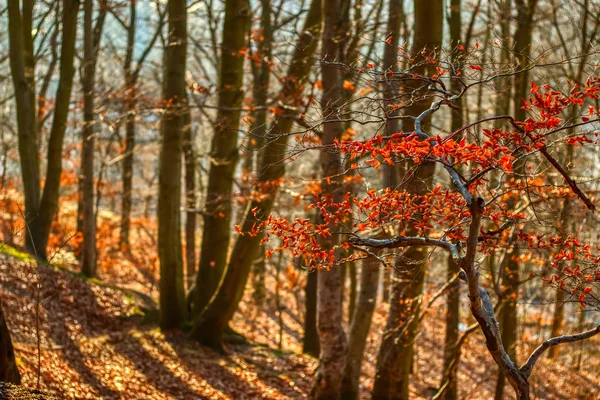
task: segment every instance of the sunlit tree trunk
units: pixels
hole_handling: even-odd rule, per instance
[[[235,171],[239,156],[238,147],[238,133],[240,121],[240,109],[244,95],[243,83],[245,54],[243,50],[247,43],[246,36],[250,19],[250,6],[247,0],[226,0],[219,79],[218,110],[210,156],[211,161],[204,210],[204,222],[200,258],[193,304],[194,313],[201,313],[214,295],[223,276],[227,263],[231,226],[232,199],[231,197]]]
[[[169,104],[165,110],[161,124],[162,142],[159,175],[158,222],[158,243],[160,263],[160,325],[162,329],[181,328],[186,316],[181,235],[181,165],[184,129],[184,115],[188,106],[186,100],[186,87],[185,83],[187,38],[186,0],[168,0],[168,43],[165,49],[165,65],[163,85],[163,97]]]
[[[507,257],[507,261],[504,267],[502,285],[505,289],[503,293],[505,304],[498,319],[501,327],[503,344],[512,360],[516,361],[517,332],[518,328],[517,311],[517,300],[519,288],[519,248],[515,246]],[[519,69],[528,67],[533,27],[533,17],[536,6],[538,0],[515,0],[517,12],[517,27],[514,38],[514,48],[515,60]],[[526,118],[526,111],[521,109],[521,99],[528,98],[529,80],[529,74],[526,69],[514,76],[513,87],[513,103],[515,120],[523,122]],[[505,383],[505,375],[499,370],[495,396],[496,400],[502,400]],[[516,173],[522,173],[524,167],[521,162],[516,168]]]
[[[369,331],[371,326],[372,318],[376,305],[380,272],[381,267],[378,260],[372,257],[364,260],[361,268],[360,279],[360,288],[357,302],[348,334],[348,352],[342,384],[341,397],[349,400],[359,398],[359,382],[363,357],[365,350]]]
[[[272,62],[272,50],[273,34],[271,0],[261,0],[261,27],[257,43],[257,51],[258,61],[252,61],[253,81],[253,91],[252,96],[255,109],[252,114],[253,118],[251,135],[249,139],[246,171],[250,172],[254,168],[259,175],[262,163],[261,159],[268,134],[267,117],[268,96],[270,87]],[[265,249],[263,245],[254,261],[253,266],[254,285],[258,300],[265,297],[264,275],[266,272]]]
[[[381,346],[379,352],[373,394],[373,399],[408,399],[409,378],[414,354],[414,341],[418,332],[419,322],[417,316],[420,312],[425,272],[428,250],[418,247],[409,247],[398,260],[392,274],[390,301],[390,308]],[[413,72],[423,75],[433,75],[431,64],[420,63],[425,54],[435,59],[436,55],[431,53],[440,48],[442,39],[443,13],[443,2],[439,0],[414,1],[415,28],[412,52],[418,65]],[[424,163],[417,167],[411,167],[411,177],[404,180],[401,188],[414,195],[426,193],[431,184],[435,166],[431,163]],[[426,98],[406,108],[406,114],[416,117],[429,107],[431,101]],[[402,130],[406,132],[414,131],[413,120],[404,120]],[[421,83],[415,84],[408,82],[405,90],[415,90]],[[430,120],[425,120],[422,129],[428,131],[430,124]],[[413,227],[408,227],[406,236],[411,236],[415,233]]]
[[[303,353],[309,354],[318,358],[319,352],[319,340],[317,328],[317,289],[318,273],[314,271],[308,273],[305,291],[305,300],[306,308],[304,325],[303,348]]]
[[[318,270],[317,299],[317,326],[320,342],[319,365],[316,372],[312,392],[313,399],[339,399],[347,351],[347,340],[342,324],[342,314],[341,291],[342,283],[341,268],[333,266],[330,270]],[[336,63],[344,62],[344,44],[346,40],[349,7],[350,3],[345,0],[332,0],[324,3],[324,23],[322,43],[322,56],[323,62],[321,68],[323,87],[323,93],[321,101],[324,120],[336,119],[343,105],[342,84],[342,71]],[[344,131],[343,123],[334,121],[323,124],[322,144],[326,148],[320,152],[321,175],[323,179],[322,184],[322,195],[332,195],[334,203],[343,201],[344,188],[340,155],[331,146],[335,141],[339,141]],[[334,248],[339,242],[339,236],[318,237],[319,244],[324,251]],[[319,214],[317,218],[320,224],[324,223],[323,215]],[[330,228],[332,232],[337,229],[333,224]]]
[[[32,17],[34,2],[27,0],[23,2],[23,9],[21,13],[18,0],[11,0],[8,5],[9,23],[10,62],[16,96],[19,137],[19,150],[25,197],[25,215],[27,220],[25,237],[27,250],[41,259],[46,259],[46,251],[52,220],[57,210],[62,168],[62,150],[68,115],[74,72],[74,61],[77,19],[80,4],[79,0],[64,0],[62,11],[62,44],[61,48],[59,80],[56,94],[53,121],[48,142],[47,165],[44,189],[40,199],[40,180],[37,126],[36,122],[37,114],[35,106],[35,70],[33,58]]]
[[[96,28],[101,29],[104,16],[103,12],[99,15],[100,23],[98,27],[93,26],[93,0],[84,0],[84,60],[82,82],[84,105],[83,111],[84,123],[82,134],[82,152],[80,185],[81,185],[82,230],[83,236],[82,259],[82,272],[87,276],[94,276],[96,271],[96,220],[94,208],[94,194],[95,190],[94,181],[94,162],[95,130],[96,124],[95,120],[94,99],[96,60],[97,49],[99,42],[100,33],[96,32]]]
[[[187,288],[190,289],[194,282],[196,270],[196,232],[197,218],[196,169],[197,164],[193,133],[190,107],[186,107],[183,119],[183,126],[184,134],[183,143],[185,182],[185,204],[186,208],[185,237],[186,244],[185,249],[185,256]]]
[[[124,63],[125,75],[125,97],[126,119],[124,157],[122,163],[122,186],[121,209],[120,234],[120,245],[124,248],[129,247],[129,240],[132,205],[132,192],[133,178],[134,152],[136,136],[136,114],[135,112],[137,104],[137,78],[133,71],[133,56],[135,43],[136,27],[137,1],[130,0],[129,8],[130,12],[129,19],[129,23],[127,27],[127,45]]]
[[[35,113],[35,72],[33,54],[32,23],[33,1],[24,1],[21,9],[19,0],[9,0],[8,4],[9,50],[11,73],[14,87],[18,129],[18,143],[25,204],[25,218],[27,222],[25,237],[26,247],[30,253],[36,254],[37,250],[30,235],[30,222],[35,219],[39,210],[40,198],[40,172],[38,148],[38,134],[37,119]]]
[[[241,227],[242,233],[236,240],[225,275],[216,295],[205,310],[198,308],[198,295],[194,295],[196,302],[193,306],[194,317],[193,336],[208,345],[220,347],[221,337],[238,306],[253,262],[256,258],[262,238],[262,233],[250,235],[252,228],[270,215],[279,186],[284,175],[287,142],[293,122],[292,118],[276,118],[270,130],[271,137],[263,152],[258,182],[265,184],[270,183],[267,195],[264,199],[256,199],[249,203],[245,211]],[[279,98],[283,108],[294,110],[313,63],[313,57],[318,41],[321,24],[320,0],[313,0],[304,27],[295,50],[285,84]],[[196,284],[196,293],[204,289],[200,270]]]
[[[460,319],[459,310],[460,282],[456,280],[448,289],[446,305],[446,318],[443,371],[448,371],[452,366],[453,360],[456,360],[456,346],[459,338],[458,333],[458,327]],[[461,0],[452,0],[450,4],[450,41],[453,69],[458,70],[462,69],[461,61],[463,52],[458,49],[462,37]],[[462,103],[462,97],[456,101],[457,110],[451,110],[451,133],[462,127],[464,123]],[[453,379],[448,382],[448,386],[445,393],[445,400],[456,400],[458,396],[456,379]],[[453,276],[459,272],[459,267],[452,259],[452,257],[448,256],[447,265],[447,279],[450,280]],[[460,82],[456,79],[452,79],[450,85],[451,93],[459,93],[461,90]]]

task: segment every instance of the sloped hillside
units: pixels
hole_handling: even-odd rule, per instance
[[[266,312],[257,314],[249,293],[234,321],[234,328],[245,335],[252,344],[232,343],[227,344],[228,355],[219,354],[186,339],[185,334],[180,332],[161,333],[152,322],[151,304],[145,294],[114,288],[96,281],[86,280],[71,272],[47,265],[37,266],[12,249],[13,256],[0,255],[0,295],[13,337],[25,386],[36,389],[39,378],[39,387],[62,398],[83,399],[238,399],[292,399],[308,397],[316,363],[313,358],[300,354],[302,313],[295,308],[283,310],[280,318],[271,292],[267,293]],[[567,358],[561,359],[565,366],[543,362],[533,377],[536,387],[535,397],[547,399],[594,399],[600,397],[600,380],[597,374],[598,360],[576,373],[571,370],[572,361]],[[441,367],[441,347],[444,325],[432,323],[428,318],[418,342],[413,395],[417,398],[427,398],[438,383]],[[459,373],[461,393],[464,398],[477,399],[493,396],[495,370],[479,338],[474,334],[467,346]],[[385,319],[385,307],[380,307],[376,314],[365,360],[363,383],[363,398],[369,397],[381,329]],[[303,303],[291,291],[283,293],[286,305]],[[276,287],[272,276],[267,276],[267,289]],[[277,350],[280,332],[283,350]],[[590,348],[597,345],[596,341],[589,344]]]

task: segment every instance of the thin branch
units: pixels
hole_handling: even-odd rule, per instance
[[[569,185],[574,193],[581,199],[589,210],[595,211],[596,207],[586,195],[579,188],[576,183],[569,175],[553,156],[549,154],[545,146],[538,150],[542,153],[545,157],[563,177]]]
[[[527,377],[530,376],[536,362],[543,353],[551,347],[559,344],[576,342],[590,338],[600,333],[600,325],[599,325],[592,329],[578,334],[570,335],[565,335],[549,339],[545,341],[537,348],[532,352],[527,361],[519,370]]]
[[[449,251],[454,259],[458,260],[460,257],[456,246],[451,243],[444,240],[428,238],[426,237],[414,237],[396,236],[396,237],[389,239],[362,238],[358,237],[352,237],[348,240],[350,244],[378,248],[395,248],[417,246],[426,246],[439,247]]]

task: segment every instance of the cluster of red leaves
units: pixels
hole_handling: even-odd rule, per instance
[[[586,99],[597,100],[600,95],[600,78],[593,77],[581,88],[576,84],[568,94],[551,89],[547,84],[540,88],[532,82],[531,98],[523,103],[523,108],[533,112],[525,121],[510,121],[512,129],[482,129],[484,138],[471,141],[454,133],[446,137],[434,136],[425,138],[416,132],[400,132],[387,137],[376,136],[368,140],[344,140],[334,143],[335,150],[348,156],[351,162],[351,169],[378,168],[382,162],[393,166],[401,160],[411,160],[415,165],[433,161],[459,169],[472,193],[479,192],[494,195],[494,201],[489,203],[484,210],[485,225],[490,231],[481,231],[480,251],[484,253],[513,244],[508,231],[518,230],[518,243],[537,249],[546,249],[552,261],[562,260],[564,248],[569,247],[571,242],[555,238],[546,240],[543,247],[535,236],[523,233],[523,228],[527,223],[527,216],[522,211],[534,201],[543,204],[574,196],[570,188],[551,183],[543,173],[531,176],[513,173],[513,166],[517,159],[527,167],[528,156],[537,163],[534,152],[547,147],[546,138],[568,128],[560,116],[568,107],[583,107]],[[455,186],[436,186],[424,194],[419,195],[399,190],[371,190],[363,196],[346,194],[344,200],[335,202],[331,195],[322,194],[320,185],[313,185],[310,194],[314,199],[310,207],[317,209],[320,217],[319,224],[306,219],[289,220],[272,215],[254,229],[265,228],[265,241],[276,238],[278,245],[266,255],[278,250],[290,250],[294,256],[303,256],[312,267],[329,268],[338,263],[364,256],[360,250],[343,259],[339,248],[349,249],[350,245],[344,240],[351,235],[369,236],[369,232],[379,231],[404,236],[409,229],[411,235],[439,238],[454,242],[464,241],[470,218],[468,209],[462,196]],[[591,272],[571,285],[574,291],[581,292],[580,302],[584,303],[592,288],[581,283],[597,275]],[[486,172],[501,168],[506,175],[497,188],[487,187]],[[582,245],[578,254],[594,270],[600,262],[600,257],[590,254],[588,245]],[[340,246],[322,248],[319,238],[326,238],[335,234],[344,234]],[[561,268],[561,279],[579,278],[577,266]],[[568,138],[562,143],[583,144],[591,142],[586,134],[575,138]],[[595,109],[588,107],[587,112],[590,117],[595,114]],[[501,226],[508,223],[512,228],[506,231]],[[516,211],[515,204],[523,206],[520,211]],[[584,117],[583,123],[590,122],[589,117]]]

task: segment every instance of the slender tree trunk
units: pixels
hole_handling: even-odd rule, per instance
[[[132,203],[132,194],[134,155],[136,127],[137,85],[137,76],[133,71],[133,64],[136,30],[137,8],[137,1],[130,0],[129,5],[129,23],[127,26],[127,42],[126,53],[124,62],[125,78],[125,98],[126,114],[126,133],[124,155],[122,167],[122,187],[120,233],[120,244],[123,249],[128,250],[131,219]]]
[[[218,288],[226,267],[231,228],[232,190],[236,165],[239,157],[237,145],[240,119],[240,108],[243,98],[244,55],[242,50],[247,44],[246,36],[250,19],[250,6],[247,0],[226,0],[220,68],[219,97],[218,103],[219,107],[210,156],[211,163],[204,212],[204,225],[199,266],[197,276],[193,307],[194,313],[201,313],[208,304]]]
[[[273,34],[271,0],[261,0],[261,25],[260,36],[257,42],[257,53],[259,61],[253,62],[252,66],[254,83],[252,96],[255,109],[252,114],[253,118],[246,169],[249,173],[254,168],[260,175],[262,163],[262,156],[268,133],[267,118],[268,95],[270,86],[272,61],[272,48]],[[266,271],[265,250],[264,245],[260,250],[256,259],[253,263],[253,271],[256,299],[264,299],[265,283],[264,275]]]
[[[456,347],[459,337],[458,327],[460,320],[459,308],[460,286],[460,282],[457,279],[448,289],[446,308],[446,318],[443,371],[448,371],[452,366],[453,362],[456,358]],[[450,30],[452,53],[452,60],[455,70],[462,70],[461,64],[463,52],[458,49],[462,37],[461,0],[452,0],[450,6]],[[461,97],[456,104],[458,110],[451,110],[451,133],[462,127],[464,123],[462,101]],[[450,379],[445,394],[445,400],[455,400],[458,398],[457,379]],[[458,266],[449,255],[447,263],[447,279],[451,279],[460,271]],[[459,93],[461,89],[458,79],[452,79],[450,85],[452,93]]]
[[[502,341],[509,356],[516,362],[516,345],[518,324],[517,317],[517,301],[519,286],[519,264],[518,260],[519,254],[518,247],[514,246],[512,253],[508,255],[503,277],[503,285],[506,289],[504,295],[506,303],[502,310],[499,320],[502,331]],[[533,15],[538,0],[515,0],[517,12],[517,28],[514,38],[514,50],[519,69],[527,68],[529,58],[533,27]],[[523,71],[514,77],[514,88],[513,103],[515,120],[524,121],[526,117],[526,111],[521,109],[521,99],[527,98],[529,83],[529,76],[528,71]],[[495,395],[496,400],[502,399],[505,381],[505,376],[503,372],[499,371]],[[523,173],[525,167],[519,163],[516,173]]]
[[[14,350],[5,317],[2,310],[2,306],[0,303],[0,382],[7,382],[17,384],[21,384],[21,377],[16,362]]]
[[[565,296],[565,292],[559,288],[556,292],[555,301],[555,306],[551,328],[550,337],[555,337],[561,334],[564,317]],[[551,360],[557,358],[558,354],[558,346],[552,346],[548,351],[548,356]]]
[[[444,353],[444,358],[443,371],[449,371],[458,358],[456,354],[458,350],[456,347],[459,337],[459,332],[458,327],[460,320],[459,306],[460,296],[460,281],[456,280],[448,289],[447,302]],[[457,379],[449,379],[448,386],[445,395],[445,400],[453,400],[458,399]],[[451,257],[448,257],[447,266],[448,264],[447,279],[452,279],[459,271],[458,265],[453,261]]]
[[[350,400],[359,398],[359,382],[363,357],[365,350],[366,342],[371,325],[373,313],[376,305],[380,271],[379,261],[372,257],[364,260],[361,268],[360,281],[360,289],[357,304],[352,319],[348,335],[349,339],[348,354],[344,370],[344,375],[342,383],[341,398]]]
[[[396,107],[400,101],[398,88],[396,83],[393,78],[393,72],[398,68],[398,50],[404,18],[403,0],[390,0],[387,25],[386,30],[386,44],[384,48],[383,66],[387,78],[384,83],[384,104],[388,119],[386,125],[386,131],[388,136],[400,131],[399,120],[395,118],[400,114]],[[399,182],[399,166],[383,163],[382,167],[383,181],[383,186],[387,188],[396,189]],[[387,268],[383,271],[382,278],[382,301],[386,303],[389,302],[391,277],[392,273],[391,269]]]
[[[424,248],[412,247],[405,251],[392,272],[390,308],[382,342],[379,353],[372,399],[408,399],[409,379],[412,367],[414,352],[414,343],[419,327],[419,319],[425,275],[424,267],[427,260],[428,251]],[[437,58],[430,53],[440,49],[442,38],[443,16],[443,2],[439,0],[414,1],[415,16],[413,50],[416,59],[423,59],[425,54]],[[411,177],[404,180],[403,189],[412,194],[419,195],[426,193],[433,177],[435,166],[431,163],[426,163],[419,166],[411,167]],[[419,116],[430,105],[425,92],[425,98],[406,108],[406,115]],[[434,73],[429,65],[417,62],[414,72],[423,75],[430,75]],[[414,131],[413,120],[404,120],[403,132]],[[407,90],[415,90],[423,84],[419,82],[413,83],[406,83]],[[426,132],[430,124],[430,120],[424,121],[423,128]],[[411,236],[414,232],[414,228],[408,226],[407,235]]]
[[[8,0],[9,46],[10,65],[15,95],[18,130],[18,145],[24,194],[26,227],[25,240],[28,251],[33,254],[37,253],[35,246],[29,234],[30,224],[36,217],[39,209],[40,197],[40,172],[38,148],[38,141],[37,120],[35,116],[35,101],[36,95],[35,91],[33,55],[31,31],[31,16],[33,5],[33,1],[24,1],[22,14],[18,0]]]
[[[216,295],[204,310],[199,307],[198,301],[207,294],[198,294],[204,287],[200,277],[203,272],[199,271],[194,298],[195,302],[193,306],[194,318],[192,336],[208,345],[219,347],[222,335],[239,304],[253,262],[256,258],[262,238],[262,233],[250,235],[254,227],[261,223],[263,219],[269,216],[280,184],[285,172],[285,150],[293,122],[291,118],[279,118],[274,123],[271,129],[272,138],[264,149],[258,183],[271,183],[264,199],[254,199],[246,208],[241,228],[243,234],[238,237],[233,248],[227,270]],[[318,34],[321,24],[320,0],[313,0],[300,38],[292,60],[285,84],[280,95],[280,102],[290,108],[295,106],[312,66],[314,52],[318,43]]]
[[[84,103],[84,125],[82,133],[82,162],[81,191],[83,247],[82,252],[82,272],[87,276],[95,276],[96,268],[96,222],[94,208],[94,169],[95,123],[94,102],[95,68],[96,61],[94,45],[93,0],[84,0],[84,60],[82,84]]]
[[[347,352],[347,340],[342,324],[341,288],[342,284],[341,269],[334,266],[331,270],[318,270],[317,299],[317,325],[320,342],[319,365],[316,372],[312,393],[313,399],[335,399],[340,397],[341,384]],[[341,69],[335,63],[344,61],[344,47],[350,3],[344,0],[332,0],[323,5],[324,24],[322,40],[322,53],[323,63],[321,67],[323,87],[322,104],[323,116],[325,120],[337,115],[343,106],[342,79]],[[335,141],[339,141],[345,128],[341,122],[330,122],[323,125],[322,143],[325,148],[320,154],[321,176],[326,179],[322,182],[322,195],[332,195],[334,202],[342,202],[344,194],[344,186],[341,175],[342,167],[340,156],[331,146]],[[332,235],[325,237],[319,237],[318,242],[323,250],[333,249],[339,242],[339,236]],[[326,223],[319,212],[318,219],[319,224]],[[330,230],[335,231],[337,227],[331,223]]]
[[[352,262],[347,264],[347,272],[349,276],[349,288],[348,311],[348,323],[351,324],[355,312],[357,299],[357,273],[356,262]]]
[[[185,191],[186,197],[185,202],[187,211],[186,212],[185,235],[186,245],[185,256],[187,285],[188,289],[192,287],[194,282],[196,270],[196,236],[197,214],[196,210],[197,205],[196,182],[196,151],[194,145],[191,117],[191,111],[188,106],[185,111],[183,125],[184,132],[183,147],[185,167]]]
[[[46,260],[46,249],[50,232],[52,221],[57,210],[60,190],[60,180],[62,171],[63,145],[69,111],[70,100],[75,69],[74,64],[76,34],[77,28],[77,18],[80,5],[80,0],[63,0],[63,13],[61,57],[59,80],[56,96],[53,120],[48,146],[46,179],[38,213],[35,219],[29,224],[31,229],[30,233],[37,257]]]
[[[168,44],[165,50],[165,72],[163,84],[163,98],[170,103],[164,114],[161,127],[162,133],[162,145],[159,174],[158,233],[158,241],[160,264],[160,325],[162,329],[181,328],[186,316],[181,235],[181,165],[184,129],[184,116],[187,108],[185,83],[187,39],[186,0],[168,0]]]
[[[510,66],[506,65],[510,62],[511,55],[510,50],[510,33],[511,20],[510,16],[512,12],[512,4],[511,0],[502,0],[500,3],[500,9],[497,14],[500,18],[501,36],[503,43],[500,55],[500,68],[505,70]],[[510,78],[502,77],[497,80],[496,87],[496,104],[495,102],[496,115],[508,115],[510,108],[511,91],[512,89]],[[496,121],[496,127],[500,128],[505,121],[501,120]]]
[[[33,55],[32,18],[34,1],[23,1],[23,9],[21,13],[18,0],[11,0],[8,4],[11,72],[16,95],[18,128],[19,134],[19,150],[25,197],[26,237],[26,246],[29,252],[41,259],[46,259],[46,249],[52,220],[57,209],[62,167],[62,149],[74,73],[74,60],[77,19],[80,4],[78,0],[64,0],[62,12],[62,36],[60,76],[56,97],[53,122],[48,145],[46,179],[43,193],[40,199],[40,181],[36,103],[35,98],[35,64]]]
[[[308,272],[305,290],[305,300],[306,308],[304,326],[303,349],[303,353],[309,354],[318,358],[320,349],[317,327],[317,289],[318,275],[316,271]]]
[[[129,91],[126,107],[127,112],[125,134],[125,146],[122,167],[122,189],[121,210],[120,233],[120,242],[121,246],[127,249],[129,245],[129,239],[131,219],[132,203],[132,192],[134,165],[134,152],[136,137],[136,123],[135,119],[136,99],[136,83],[130,81],[129,77],[127,86]]]

